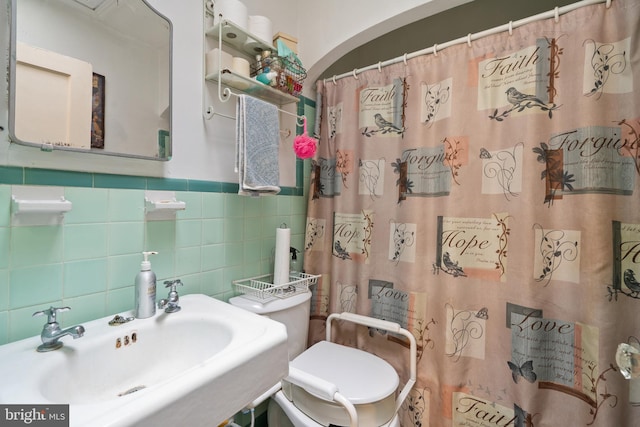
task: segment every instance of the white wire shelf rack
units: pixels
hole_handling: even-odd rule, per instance
[[[283,299],[308,291],[309,287],[315,285],[320,275],[314,275],[303,273],[291,273],[289,277],[290,281],[280,285],[273,285],[273,275],[269,274],[250,278],[236,280],[232,281],[236,292],[257,300],[262,301],[275,298]]]

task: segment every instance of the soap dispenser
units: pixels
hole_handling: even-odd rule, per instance
[[[296,277],[300,275],[300,269],[299,262],[297,258],[297,254],[300,252],[295,248],[290,246],[290,253],[291,257],[290,264],[290,275],[295,276],[297,276]]]
[[[136,275],[135,282],[135,318],[142,319],[150,317],[154,315],[156,310],[156,275],[151,269],[151,264],[148,259],[149,255],[154,255],[159,252],[150,251],[148,252],[143,252],[144,259],[141,264],[141,271]]]

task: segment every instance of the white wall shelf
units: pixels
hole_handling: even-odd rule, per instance
[[[218,83],[218,94],[221,101],[228,100],[230,93],[228,88],[232,88],[247,94],[279,106],[298,102],[298,98],[287,93],[259,82],[252,78],[243,76],[226,68],[221,68],[206,75],[204,80]],[[271,44],[246,31],[232,22],[221,17],[218,23],[205,30],[205,35],[218,41],[218,48],[222,50],[223,46],[230,47],[248,58],[250,62],[254,60],[256,55],[266,50],[276,53],[276,48]],[[228,87],[223,92],[220,85]]]
[[[275,104],[280,105],[297,102],[297,98],[293,96],[274,88],[238,74],[228,69],[223,69],[218,73],[208,74],[205,78],[209,81],[217,82],[220,77],[221,83],[250,95]]]
[[[222,42],[252,58],[266,50],[270,50],[276,53],[276,48],[270,43],[261,39],[241,28],[231,21],[223,19],[218,23],[206,30],[206,35],[213,38],[218,39],[220,32],[220,26],[222,26]]]

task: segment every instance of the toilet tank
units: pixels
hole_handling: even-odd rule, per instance
[[[230,304],[257,314],[265,316],[282,323],[286,326],[288,339],[288,348],[289,360],[292,360],[306,349],[309,324],[311,291],[307,291],[302,293],[285,298],[277,298],[261,301],[242,295],[233,297],[229,300]]]

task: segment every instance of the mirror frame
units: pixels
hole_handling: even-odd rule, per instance
[[[51,152],[52,151],[64,151],[118,157],[160,161],[167,161],[171,160],[173,151],[173,98],[173,22],[146,1],[148,0],[140,0],[147,7],[168,23],[169,27],[169,71],[168,75],[169,83],[168,95],[169,103],[169,110],[168,112],[169,120],[170,155],[165,157],[148,156],[108,151],[101,149],[86,149],[23,141],[15,135],[16,77],[17,53],[16,55],[17,38],[17,4],[18,0],[8,0],[9,14],[9,44],[8,93],[8,132],[9,142],[24,146],[37,148],[41,151]]]

